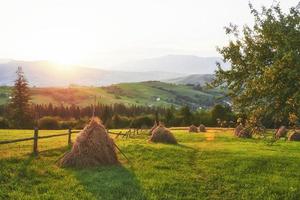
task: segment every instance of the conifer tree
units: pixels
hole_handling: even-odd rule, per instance
[[[30,92],[28,83],[25,77],[23,72],[22,67],[18,67],[17,71],[16,72],[17,75],[10,99],[9,105],[10,115],[11,122],[14,128],[31,128],[33,120],[32,121],[32,116],[30,112]]]

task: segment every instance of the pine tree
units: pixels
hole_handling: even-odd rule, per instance
[[[10,117],[12,124],[14,128],[28,128],[32,126],[33,125],[33,121],[32,116],[30,112],[30,92],[27,80],[26,79],[23,72],[22,67],[18,67],[17,72],[16,70],[17,77],[12,92],[9,105],[10,111]]]

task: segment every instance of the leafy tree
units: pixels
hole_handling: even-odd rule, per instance
[[[191,124],[193,120],[193,114],[188,106],[184,106],[179,110],[179,114],[182,118],[182,125],[187,126],[187,125],[191,125]]]
[[[211,118],[213,123],[218,123],[220,125],[228,122],[235,119],[235,118],[234,114],[229,106],[224,106],[220,104],[216,104],[211,111]]]
[[[14,128],[30,128],[33,124],[32,115],[30,111],[30,93],[28,83],[25,77],[21,67],[18,67],[17,72],[16,70],[17,77],[12,92],[9,104],[10,113],[10,117],[12,124]]]
[[[172,105],[171,107],[167,109],[165,114],[164,121],[167,126],[173,126],[174,124],[175,115],[175,111],[176,111],[174,106]]]
[[[261,120],[264,115],[272,116],[272,119],[279,124],[290,116],[294,116],[299,117],[300,109],[300,18],[299,11],[292,7],[288,13],[283,13],[280,8],[279,4],[268,9],[264,7],[260,13],[250,5],[250,10],[254,17],[255,21],[253,28],[245,25],[241,33],[236,26],[232,24],[226,28],[226,33],[233,37],[227,46],[218,49],[223,56],[224,60],[231,63],[231,69],[226,71],[222,69],[220,63],[216,72],[216,77],[212,84],[214,86],[227,86],[229,90],[229,95],[232,99],[236,110],[247,114],[255,124]]]

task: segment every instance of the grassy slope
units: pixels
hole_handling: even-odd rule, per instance
[[[52,103],[58,105],[62,103],[67,104],[74,104],[82,106],[92,104],[96,96],[98,102],[109,104],[112,103],[120,103],[131,104],[164,106],[173,104],[175,105],[188,103],[201,105],[211,101],[213,97],[220,94],[212,91],[203,92],[192,89],[192,86],[179,85],[175,85],[159,82],[143,82],[141,83],[130,83],[116,84],[109,88],[91,87],[74,87],[65,89],[61,88],[33,88],[32,91],[33,96],[32,97],[33,102],[38,103]],[[1,99],[1,94],[7,93],[7,88],[0,87],[0,105],[7,101],[8,96],[3,96]],[[155,100],[159,97],[160,101]],[[183,99],[188,98],[190,99]]]
[[[173,199],[283,199],[299,199],[300,193],[300,153],[299,149],[300,143],[280,141],[271,146],[262,141],[253,139],[246,140],[233,138],[231,131],[210,130],[205,134],[189,134],[185,131],[173,131],[179,142],[179,145],[152,144],[148,142],[146,137],[137,139],[117,139],[117,143],[133,163],[130,164],[119,154],[123,166],[115,167],[103,167],[81,170],[58,168],[54,163],[67,149],[66,145],[67,137],[54,138],[41,140],[39,147],[41,152],[39,157],[36,159],[27,154],[32,150],[32,142],[26,142],[0,146],[0,199]],[[0,130],[0,140],[11,138],[24,137],[23,131],[14,131]],[[49,131],[42,131],[41,134],[49,134]],[[32,135],[32,131],[27,131],[27,135]],[[50,131],[54,133],[61,131]]]

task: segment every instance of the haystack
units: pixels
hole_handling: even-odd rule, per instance
[[[235,128],[235,130],[234,135],[237,136],[239,136],[240,131],[242,131],[244,127],[240,124]]]
[[[158,125],[156,121],[155,121],[153,126],[152,127],[149,132],[149,135],[152,135],[153,130],[156,128],[157,128]]]
[[[195,125],[191,125],[189,128],[189,132],[192,133],[198,133],[198,129]]]
[[[300,141],[300,131],[296,131],[290,135],[288,139],[290,141]]]
[[[200,132],[206,132],[206,127],[202,124],[200,124],[199,128]]]
[[[278,139],[282,137],[286,137],[288,131],[285,126],[281,126],[276,132],[275,135],[276,139]]]
[[[237,135],[237,137],[244,138],[252,138],[252,134],[251,134],[250,130],[249,130],[245,128],[240,131],[239,132]]]
[[[166,128],[162,125],[159,125],[158,127],[153,130],[152,135],[150,138],[150,141],[157,143],[164,143],[173,144],[177,144],[177,141],[173,134]]]
[[[114,165],[119,163],[115,150],[115,146],[113,140],[109,136],[105,128],[101,123],[100,120],[92,119],[88,125],[80,132],[76,139],[75,143],[74,143],[71,151],[67,153],[59,160],[58,164],[63,167],[76,167],[80,168],[85,167],[89,167],[105,165]]]

